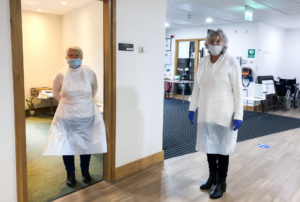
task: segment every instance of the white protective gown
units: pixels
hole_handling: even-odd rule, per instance
[[[199,63],[198,70],[193,90],[191,103],[189,109],[191,111],[195,111],[198,107],[197,138],[197,150],[200,151],[211,154],[218,154],[227,155],[233,151],[235,147],[237,139],[237,131],[233,131],[233,119],[242,120],[243,118],[243,96],[241,78],[241,70],[236,59],[226,54],[222,54],[216,62],[212,63],[209,56],[204,57]]]
[[[76,69],[67,68],[59,72],[54,79],[53,84],[53,95],[59,102],[57,109],[52,122],[44,149],[43,155],[76,155],[102,153],[107,152],[106,134],[105,127],[102,115],[93,101],[93,98],[97,91],[97,81],[96,76],[93,70],[86,66],[81,66]]]

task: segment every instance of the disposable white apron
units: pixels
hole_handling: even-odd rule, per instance
[[[76,70],[68,70],[64,76],[60,95],[61,97],[54,117],[50,128],[46,144],[45,145],[43,155],[77,155],[88,154],[103,153],[107,152],[106,133],[103,118],[101,113],[97,108],[92,98],[92,89],[91,84],[87,78],[86,72],[81,67]]]
[[[205,57],[199,67],[193,93],[194,99],[197,99],[195,103],[198,109],[197,138],[196,150],[211,154],[218,154],[227,155],[233,152],[235,148],[237,139],[237,131],[233,131],[233,122],[235,111],[235,105],[239,105],[237,113],[242,114],[242,96],[240,75],[240,68],[236,63],[234,58],[232,58],[225,54],[220,57],[216,63],[211,63],[209,57]],[[238,119],[242,120],[242,115],[240,115]]]

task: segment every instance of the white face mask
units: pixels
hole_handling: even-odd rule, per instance
[[[223,48],[223,46],[221,45],[208,45],[208,49],[211,54],[215,56],[215,55],[219,55],[221,52]]]

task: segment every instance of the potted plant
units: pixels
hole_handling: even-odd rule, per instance
[[[30,115],[33,116],[35,115],[35,109],[33,99],[33,97],[30,97],[30,99],[25,99],[28,109]]]

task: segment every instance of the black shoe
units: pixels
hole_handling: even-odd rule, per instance
[[[66,182],[67,186],[72,187],[74,187],[76,184],[75,173],[70,173],[72,174],[67,174],[67,178]]]
[[[209,177],[206,182],[201,185],[200,188],[202,190],[207,190],[211,188],[213,184],[214,186],[216,183],[215,177],[209,176]]]
[[[213,190],[211,191],[210,196],[211,199],[216,199],[222,197],[223,193],[226,192],[226,186],[227,186],[225,182],[223,183],[217,183]]]
[[[88,170],[86,171],[82,171],[83,182],[86,182],[84,183],[89,184],[91,181],[91,177]]]

